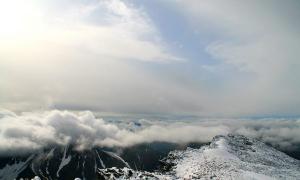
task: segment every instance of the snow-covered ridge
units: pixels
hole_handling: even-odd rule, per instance
[[[248,138],[241,135],[230,135],[226,136],[216,136],[212,141],[210,145],[197,149],[188,148],[186,151],[172,151],[166,158],[162,160],[163,166],[160,172],[151,173],[129,170],[128,168],[124,169],[99,169],[99,173],[103,175],[108,179],[136,179],[150,176],[154,179],[239,179],[263,180],[274,179],[292,179],[290,180],[300,179],[300,161],[296,160],[277,150],[255,139]]]
[[[210,145],[199,149],[188,149],[185,151],[175,151],[170,153],[166,161],[171,161],[174,165],[170,173],[178,178],[199,179],[295,179],[300,178],[300,162],[273,148],[255,139],[251,139],[241,135],[229,135],[227,136],[216,136]]]

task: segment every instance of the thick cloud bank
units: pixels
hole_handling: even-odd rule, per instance
[[[137,123],[129,123],[127,127],[123,125],[105,122],[103,119],[96,118],[91,111],[76,113],[65,111],[49,111],[41,113],[23,113],[19,115],[6,110],[0,110],[0,152],[38,149],[51,144],[59,144],[64,145],[70,143],[74,143],[78,149],[82,149],[89,148],[93,146],[103,146],[107,147],[120,146],[128,146],[140,143],[147,142],[161,141],[178,143],[199,142],[209,142],[215,135],[231,133],[238,133],[253,137],[261,138],[266,142],[285,148],[294,148],[300,144],[300,120],[272,119],[249,120],[235,119],[228,119],[202,120],[185,122],[184,120],[180,121],[158,121],[152,122],[145,120],[141,120]]]

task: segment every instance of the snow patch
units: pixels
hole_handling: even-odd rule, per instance
[[[113,157],[119,160],[125,164],[128,168],[130,168],[129,164],[122,158],[116,154],[112,152],[102,150],[104,151],[102,152],[104,152]]]
[[[98,152],[99,151],[95,150],[97,154],[99,160],[102,167],[102,168],[106,168],[106,167]]]
[[[61,162],[59,166],[59,168],[57,172],[57,177],[59,177],[59,173],[63,167],[67,165],[71,161],[71,157],[70,154],[67,158],[66,156],[66,152],[68,148],[67,146],[64,150],[64,152]]]
[[[29,162],[33,159],[34,155],[32,155],[25,160],[27,161],[21,161],[13,163],[15,164],[8,165],[8,164],[3,168],[0,171],[0,179],[3,180],[7,180],[16,179],[21,172],[28,166]]]

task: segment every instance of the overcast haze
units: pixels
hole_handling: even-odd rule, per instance
[[[299,116],[300,98],[300,61],[300,27],[299,23],[300,11],[300,2],[296,0],[279,1],[255,0],[242,1],[234,0],[219,1],[215,0],[203,1],[194,0],[184,1],[155,0],[150,2],[145,0],[123,1],[116,0],[108,1],[88,0],[52,0],[38,1],[0,0],[0,107],[16,112],[57,109],[76,110],[86,110],[121,113],[138,113],[193,114],[207,116]]]

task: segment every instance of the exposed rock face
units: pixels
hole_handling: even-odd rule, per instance
[[[50,148],[41,152],[35,153],[27,157],[13,157],[5,159],[1,159],[2,168],[0,168],[0,180],[7,180],[25,178],[34,178],[36,175],[42,179],[57,179],[61,180],[68,179],[73,179],[79,177],[82,179],[97,179],[98,177],[97,169],[99,168],[116,167],[121,168],[125,167],[129,167],[128,163],[116,154],[105,150],[96,148],[80,152],[75,150],[69,146],[65,147],[56,147]],[[2,163],[6,162],[6,164]]]

